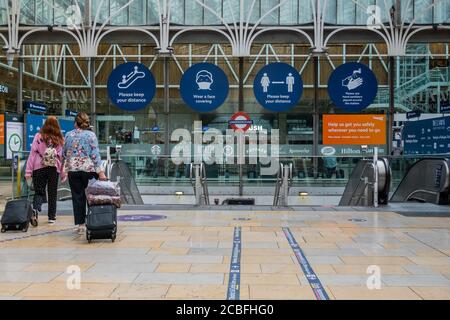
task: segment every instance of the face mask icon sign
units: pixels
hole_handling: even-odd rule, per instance
[[[354,70],[352,75],[347,77],[343,80],[342,81],[342,86],[347,87],[349,91],[357,88],[361,86],[363,83],[363,79],[361,76],[362,70],[360,69],[356,69],[358,70]]]
[[[145,78],[145,73],[141,71],[138,70],[138,66],[134,66],[134,70],[130,73],[127,76],[126,74],[122,75],[122,79],[121,82],[118,83],[118,88],[123,89],[127,89],[135,82],[139,79],[144,78]]]
[[[210,88],[213,82],[214,82],[213,79],[212,73],[206,70],[200,70],[196,75],[196,82],[198,86],[198,90],[211,90],[211,88]]]

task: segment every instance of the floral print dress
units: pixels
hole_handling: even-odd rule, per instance
[[[66,134],[63,152],[64,168],[65,172],[75,171],[94,172],[98,173],[103,171],[102,163],[99,150],[98,141],[95,133],[89,130],[75,129]]]

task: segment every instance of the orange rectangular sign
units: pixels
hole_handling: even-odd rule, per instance
[[[3,145],[4,143],[4,129],[5,121],[4,116],[2,113],[0,116],[0,145]]]
[[[323,115],[323,145],[381,145],[386,144],[386,116],[373,114],[369,115],[366,114],[362,115]]]

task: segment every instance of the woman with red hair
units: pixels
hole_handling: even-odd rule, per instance
[[[26,173],[25,177],[28,181],[32,179],[35,191],[33,202],[33,206],[34,214],[32,220],[32,225],[37,225],[37,218],[41,210],[41,207],[46,198],[46,188],[48,196],[48,223],[53,225],[56,221],[57,190],[59,174],[61,174],[61,180],[63,183],[66,179],[66,175],[62,169],[62,149],[64,140],[57,118],[49,115],[39,133],[35,135],[31,148],[26,168]]]

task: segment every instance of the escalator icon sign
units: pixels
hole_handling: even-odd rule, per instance
[[[138,79],[142,79],[145,78],[145,73],[141,71],[139,71],[138,66],[134,66],[134,70],[130,73],[127,76],[126,74],[122,75],[122,80],[117,85],[119,89],[127,89],[135,83]]]

